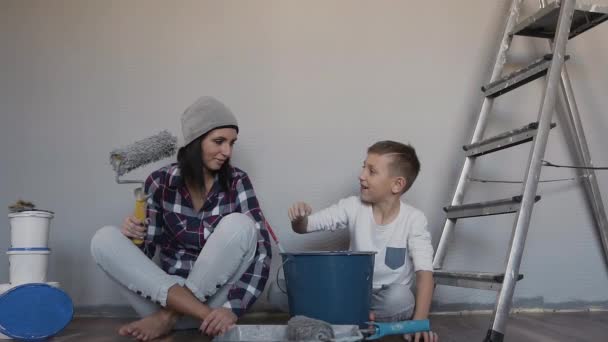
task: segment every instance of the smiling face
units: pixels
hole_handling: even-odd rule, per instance
[[[406,184],[405,178],[400,176],[395,176],[391,170],[391,166],[392,160],[390,155],[382,155],[374,153],[368,153],[366,160],[364,162],[362,170],[359,177],[360,185],[360,192],[361,200],[368,203],[377,203],[385,200],[393,196],[399,196],[402,192]]]
[[[203,167],[207,170],[213,172],[218,171],[224,164],[228,162],[230,157],[231,157],[234,145],[237,139],[238,134],[236,128],[220,128],[210,131],[201,142]]]

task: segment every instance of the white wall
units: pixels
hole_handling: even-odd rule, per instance
[[[266,215],[289,250],[335,248],[345,242],[343,233],[300,237],[290,232],[286,210],[291,201],[306,200],[318,209],[357,191],[357,175],[368,145],[380,139],[394,139],[412,143],[421,157],[422,173],[405,199],[426,212],[436,245],[443,225],[442,207],[449,202],[463,158],[459,145],[467,143],[482,100],[479,88],[489,76],[508,1],[365,1],[361,0],[261,1],[43,1],[5,0],[0,2],[0,113],[0,202],[4,207],[18,198],[33,200],[39,207],[55,211],[51,242],[53,250],[50,277],[61,282],[78,306],[123,305],[115,287],[89,257],[89,241],[96,229],[107,224],[118,224],[132,209],[131,187],[117,185],[107,157],[110,150],[165,129],[179,134],[179,114],[200,95],[216,95],[237,113],[242,129],[233,163],[250,173]],[[526,277],[517,288],[516,297],[537,306],[606,304],[608,275],[580,183],[547,183],[539,188],[544,198],[535,208],[522,270]],[[608,165],[606,146],[608,78],[606,72],[608,23],[572,41],[568,50],[574,57],[568,65],[596,165]],[[494,217],[460,222],[447,264],[450,268],[493,271],[502,267],[513,217]],[[496,100],[495,119],[488,129],[490,135],[536,120],[542,81]],[[522,177],[529,145],[481,159],[475,176],[514,179]],[[453,304],[494,302],[494,293],[440,287],[436,294],[437,308],[449,308]],[[500,198],[519,193],[520,186],[475,184],[467,197],[469,201]],[[546,43],[516,37],[512,60],[521,65],[543,53]],[[557,163],[572,163],[559,126],[552,132],[546,158]],[[568,177],[575,174],[566,170],[545,169],[542,178]],[[8,248],[8,224],[5,220],[0,249]],[[8,280],[8,262],[0,262],[0,279]],[[599,172],[599,185],[607,190],[608,174]],[[154,166],[133,175],[144,177]]]

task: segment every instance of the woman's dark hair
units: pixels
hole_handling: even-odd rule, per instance
[[[208,134],[208,132],[185,146],[180,148],[177,155],[177,160],[180,171],[183,178],[187,183],[202,189],[204,185],[204,181],[202,153],[202,141]],[[228,192],[230,188],[230,184],[232,179],[231,172],[230,160],[228,159],[217,172],[220,186],[224,192]]]

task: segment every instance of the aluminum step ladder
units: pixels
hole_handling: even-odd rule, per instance
[[[482,87],[484,99],[470,145],[463,146],[466,157],[451,204],[445,208],[446,220],[433,262],[436,284],[498,291],[497,299],[489,328],[484,341],[491,342],[503,341],[516,283],[524,277],[519,272],[534,203],[542,199],[536,194],[549,132],[555,125],[551,122],[557,99],[563,101],[575,148],[578,162],[591,167],[592,163],[565,63],[568,58],[565,53],[568,40],[608,20],[608,6],[582,4],[574,0],[564,0],[547,4],[545,0],[540,1],[541,9],[527,18],[518,22],[522,0],[513,0],[489,84]],[[462,272],[443,270],[442,266],[457,219],[510,213],[516,214],[504,272],[497,273],[477,272]],[[531,150],[521,193],[509,198],[477,203],[463,204],[465,190],[476,158],[531,141]],[[537,120],[525,126],[488,138],[483,136],[495,98],[546,75],[546,84]],[[512,73],[502,76],[502,71],[507,59],[507,54],[514,36],[525,36],[549,39],[551,53]],[[593,212],[595,222],[608,264],[608,222],[593,169],[582,169],[581,173],[586,194]]]

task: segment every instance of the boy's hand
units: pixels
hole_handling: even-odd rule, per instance
[[[405,335],[404,338],[406,341],[417,342],[439,342],[439,338],[437,334],[431,331],[427,332],[417,333],[414,335]]]
[[[306,203],[302,202],[297,202],[294,204],[289,208],[288,215],[291,222],[296,222],[301,220],[305,218],[311,214],[312,210],[311,206]]]
[[[307,233],[307,229],[308,221],[307,217],[313,212],[311,206],[303,202],[297,202],[291,206],[288,211],[288,215],[291,222],[292,228],[296,233],[303,234]]]

